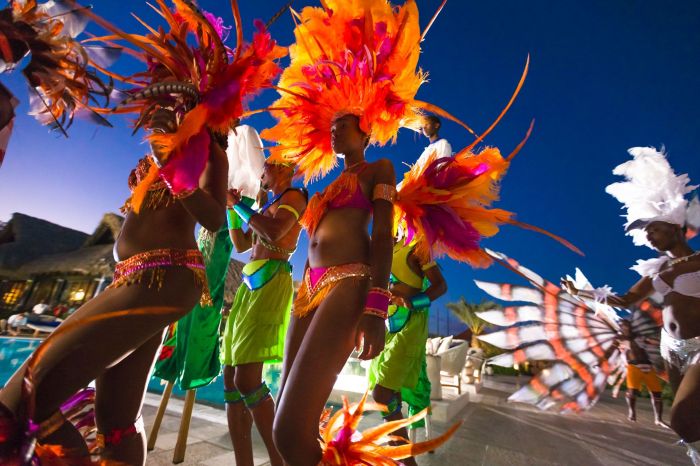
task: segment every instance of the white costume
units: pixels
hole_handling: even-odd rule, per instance
[[[256,130],[249,125],[240,125],[229,132],[227,154],[229,164],[228,189],[239,189],[243,195],[255,199],[260,188],[260,178],[263,172],[265,160],[263,149],[263,144]]]
[[[452,156],[452,148],[449,142],[445,138],[441,138],[436,141],[428,145],[424,150],[421,155],[415,163],[421,166],[425,164],[428,158],[433,152],[437,152],[437,158],[450,157]]]
[[[690,204],[685,196],[698,186],[691,186],[688,174],[677,175],[668,162],[664,153],[650,147],[636,147],[628,150],[634,159],[620,165],[614,169],[613,173],[625,177],[625,181],[611,184],[605,190],[625,205],[626,211],[626,230],[628,235],[632,236],[636,245],[644,245],[653,248],[646,238],[645,227],[656,220],[681,226],[696,227],[698,210],[697,200]],[[662,295],[672,292],[687,296],[700,298],[700,272],[687,273],[676,277],[673,283],[667,283],[659,275],[662,269],[672,258],[666,256],[657,258],[639,261],[632,269],[644,276],[651,277],[654,290]],[[676,339],[663,328],[661,336],[660,349],[662,357],[672,366],[684,374],[689,366],[700,363],[700,336],[687,339]],[[699,442],[688,443],[682,442],[688,449],[688,454],[696,466],[700,466]]]

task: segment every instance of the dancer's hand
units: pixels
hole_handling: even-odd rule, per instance
[[[384,348],[385,340],[385,321],[377,316],[363,314],[358,325],[356,333],[355,342],[356,351],[362,349],[359,359],[367,360],[372,359],[379,355]]]
[[[229,189],[227,192],[227,205],[228,207],[232,207],[236,204],[241,201],[241,194],[239,190],[235,189]]]
[[[579,290],[575,287],[574,283],[569,280],[565,279],[561,279],[560,282],[562,289],[572,296],[576,296],[579,294]]]
[[[403,297],[402,296],[392,295],[391,299],[391,303],[397,306],[404,307],[409,309],[413,309],[412,308],[410,301]]]

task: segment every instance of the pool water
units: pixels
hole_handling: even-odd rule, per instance
[[[21,366],[39,345],[41,340],[31,338],[11,337],[0,337],[0,387],[6,383],[14,372]],[[223,396],[224,387],[223,379],[220,375],[210,384],[197,390],[197,402],[219,407],[224,407]],[[281,364],[265,364],[263,371],[264,379],[271,391],[273,398],[278,394],[281,372]],[[347,375],[360,376],[363,380],[366,373],[365,365],[356,360],[351,359],[345,366],[342,373]],[[166,382],[159,378],[151,377],[148,386],[148,392],[160,393],[164,391]],[[173,396],[184,397],[185,392],[174,386]]]
[[[12,375],[27,359],[35,349],[39,346],[40,340],[29,338],[16,338],[0,337],[0,386],[4,386]]]
[[[0,386],[4,386],[12,375],[28,358],[39,345],[41,340],[31,338],[11,337],[0,337]],[[197,401],[216,406],[224,406],[223,396],[224,384],[221,375],[210,384],[197,390]],[[263,375],[266,382],[274,397],[278,393],[281,371],[281,364],[270,364],[264,366]],[[165,382],[161,379],[152,376],[148,386],[148,391],[156,393],[162,393],[165,387]],[[173,395],[184,397],[185,392],[174,386]]]

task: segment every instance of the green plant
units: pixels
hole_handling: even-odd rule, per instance
[[[483,333],[490,325],[478,317],[476,313],[495,309],[500,307],[497,303],[485,300],[478,303],[468,303],[463,296],[459,302],[449,303],[445,306],[458,318],[468,326],[472,334],[471,342],[471,346],[477,348],[482,348],[486,349],[486,345],[475,337]]]

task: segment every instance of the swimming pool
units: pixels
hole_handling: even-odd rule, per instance
[[[41,340],[31,338],[11,337],[0,337],[0,387],[4,385],[11,376],[24,362],[39,345]],[[223,393],[224,387],[223,378],[220,376],[210,384],[197,390],[197,401],[216,406],[223,407]],[[263,373],[264,378],[274,398],[278,393],[281,373],[281,364],[270,364],[264,366]],[[344,368],[341,374],[364,378],[365,368],[359,361],[350,359]],[[148,392],[162,393],[165,387],[165,383],[161,378],[151,377],[148,386]],[[185,392],[174,386],[173,395],[179,397],[184,397]]]

